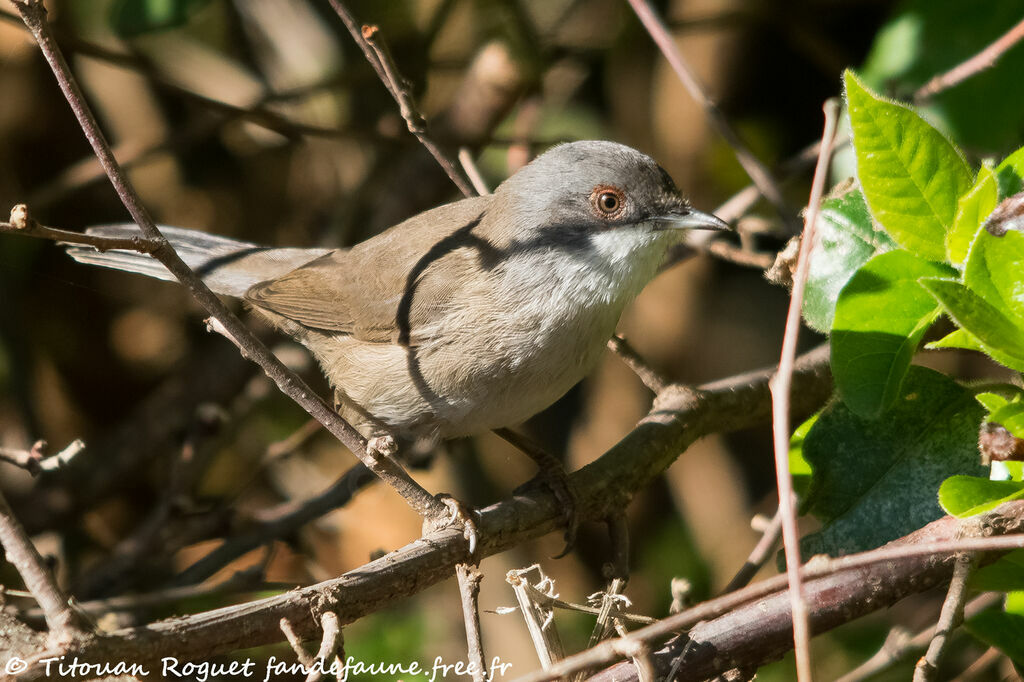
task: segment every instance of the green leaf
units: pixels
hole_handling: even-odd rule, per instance
[[[111,24],[116,34],[124,39],[152,32],[170,29],[183,25],[196,10],[210,1],[208,0],[117,0],[111,9]]]
[[[802,499],[810,483],[812,471],[810,466],[803,456],[803,443],[807,435],[820,415],[815,414],[798,427],[794,432],[790,440],[789,459],[789,468],[795,492]]]
[[[993,412],[1007,405],[1011,401],[1002,395],[990,392],[984,392],[976,395],[975,398],[989,413]]]
[[[952,476],[941,484],[938,495],[940,504],[947,513],[958,518],[963,518],[990,511],[1005,502],[1024,497],[1024,483],[1012,481],[994,481],[971,476]]]
[[[1024,232],[1010,231],[1001,236],[995,236],[984,230],[980,230],[971,247],[964,273],[964,283],[994,306],[1005,310],[1017,318],[1020,324],[1024,327]]]
[[[936,497],[940,485],[947,477],[957,474],[987,476],[988,470],[978,464],[977,430],[983,411],[970,392],[948,377],[927,368],[913,366],[908,373],[899,399],[888,412],[876,419],[862,418],[837,401],[825,409],[803,443],[803,454],[814,473],[803,507],[826,522],[823,530],[804,539],[802,546],[803,557],[824,553],[836,555],[869,549],[911,532],[944,515]]]
[[[964,626],[970,634],[989,646],[996,647],[1011,659],[1018,666],[1024,665],[1024,614],[993,610],[986,610],[965,621]]]
[[[906,98],[935,75],[945,72],[977,54],[1005,34],[1020,21],[1024,8],[1020,0],[1008,0],[980,4],[959,0],[903,0],[892,4],[892,18],[880,29],[860,74],[869,85]],[[927,100],[920,110],[926,118],[963,146],[980,155],[1000,154],[1022,145],[1024,129],[1024,89],[1019,87],[1020,75],[1024,70],[1024,50],[1015,48],[1008,51],[989,67]]]
[[[925,349],[963,349],[984,352],[983,348],[978,340],[963,329],[957,329],[938,340],[925,344]]]
[[[1008,317],[972,290],[955,280],[932,278],[921,278],[921,282],[942,305],[947,313],[957,325],[964,329],[978,340],[987,354],[1006,366],[1019,371],[1024,371],[1024,329],[1014,320]]]
[[[1024,190],[1024,146],[1003,160],[994,171],[997,178],[1000,199],[1008,197]]]
[[[990,409],[986,421],[1002,425],[1005,428],[1016,438],[1020,438],[1024,439],[1024,401],[1018,396],[1013,400],[995,409]]]
[[[809,274],[802,312],[809,327],[826,334],[832,326],[837,298],[840,291],[857,269],[877,253],[892,250],[896,245],[886,233],[874,228],[863,194],[857,189],[852,189],[843,195],[827,199],[822,203],[816,227],[817,240],[812,251]]]
[[[950,275],[952,268],[925,260],[901,249],[876,255],[857,271],[839,294],[831,335],[831,365],[836,384],[844,403],[854,412],[863,416],[877,415],[893,402],[899,394],[901,383],[922,336],[941,311],[935,301],[918,283],[919,278]]]
[[[859,179],[873,216],[903,248],[932,261],[943,261],[946,255],[945,234],[952,227],[957,208],[957,200],[972,186],[972,173],[956,148],[942,135],[907,106],[885,100],[867,90],[851,71],[845,73],[846,91]]]
[[[969,587],[974,590],[983,591],[997,591],[1006,592],[1020,590],[1024,590],[1024,550],[1014,550],[991,564],[978,568],[971,576],[969,580]]]
[[[996,206],[998,190],[995,173],[987,168],[981,167],[975,184],[968,193],[959,198],[952,228],[946,235],[946,248],[948,259],[951,263],[958,265],[964,263],[970,246],[980,226]]]

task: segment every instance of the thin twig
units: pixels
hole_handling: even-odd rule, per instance
[[[932,78],[914,93],[913,98],[916,103],[920,103],[935,96],[939,93],[953,87],[986,69],[991,68],[1000,57],[1024,38],[1024,19],[1006,33],[975,55],[951,69]]]
[[[279,626],[286,639],[296,655],[299,662],[304,668],[309,669],[313,667],[313,659],[303,645],[301,637],[297,634],[290,620],[286,617],[282,617],[279,622]]]
[[[478,602],[479,590],[483,575],[475,566],[465,563],[456,565],[456,574],[459,587],[467,640],[468,655],[467,659],[472,677],[475,682],[484,682],[487,676],[482,643]]]
[[[330,667],[328,661],[336,655],[343,640],[338,615],[332,611],[325,611],[320,617],[322,632],[321,645],[314,659],[312,668],[307,675],[304,682],[318,682],[322,679],[324,670]]]
[[[671,615],[656,623],[630,633],[628,638],[610,640],[583,652],[567,657],[550,668],[516,678],[513,682],[548,682],[581,670],[607,664],[630,656],[636,641],[651,642],[691,628],[703,621],[719,617],[747,604],[760,604],[771,595],[788,588],[788,575],[779,575],[756,583],[740,590],[707,601],[680,613]],[[911,538],[927,533],[932,529],[928,526],[897,542],[878,549],[833,559],[820,558],[800,569],[801,580],[807,581],[873,565],[886,564],[888,573],[893,570],[891,564],[926,557],[931,561],[941,562],[946,558],[961,552],[1006,551],[1024,547],[1024,534],[993,536],[984,535],[991,528],[999,530],[999,526],[986,527],[984,518],[972,519],[972,527],[982,536],[930,542],[914,542]],[[936,526],[948,520],[943,519],[929,525]]]
[[[644,385],[656,394],[663,390],[670,383],[655,370],[637,353],[623,336],[615,334],[610,338],[607,344],[609,349],[618,356],[640,379]]]
[[[667,28],[646,0],[629,0],[630,5],[685,87],[703,109],[712,125],[732,149],[737,159],[759,190],[774,206],[784,222],[792,227],[795,233],[798,228],[793,213],[787,205],[779,186],[769,171],[756,157],[734,131],[717,105],[704,91],[673,39]]]
[[[35,222],[28,213],[27,207],[23,204],[19,204],[12,208],[12,218],[10,222],[0,222],[0,233],[12,233],[51,240],[61,243],[70,244],[79,244],[93,247],[101,251],[116,249],[132,250],[141,253],[155,253],[159,247],[159,242],[143,237],[114,238],[85,234],[43,226]],[[15,218],[16,213],[26,215],[24,222]]]
[[[160,261],[193,296],[224,328],[228,337],[237,343],[245,356],[258,364],[282,391],[319,421],[372,470],[379,473],[422,517],[441,518],[445,513],[445,507],[418,484],[396,463],[388,458],[373,458],[366,451],[364,441],[358,432],[327,405],[312,389],[270,352],[181,259],[158,229],[112,154],[111,149],[54,39],[41,0],[13,0],[23,20],[36,39],[89,143],[111,181],[119,197],[146,239],[156,243],[153,249],[144,251]]]
[[[751,552],[744,564],[726,586],[723,590],[723,594],[731,592],[747,585],[771,556],[781,536],[782,524],[782,515],[778,510],[764,530],[760,539]]]
[[[83,632],[78,618],[57,584],[53,575],[18,521],[2,493],[0,491],[0,543],[8,560],[15,568],[42,610],[49,632],[50,646],[61,646],[69,643]]]
[[[925,650],[932,638],[934,627],[928,627],[911,636],[901,628],[895,628],[890,632],[882,646],[872,657],[834,682],[864,682],[892,666],[912,653]],[[968,619],[985,610],[1001,603],[1004,596],[1000,593],[985,593],[971,600],[964,609],[964,618]]]
[[[466,147],[460,147],[458,154],[458,159],[464,171],[471,182],[478,195],[485,196],[491,194],[491,190],[489,188],[472,156],[470,149]]]
[[[926,653],[916,664],[913,678],[914,682],[930,682],[936,678],[941,658],[954,630],[964,621],[964,607],[967,596],[967,582],[975,566],[976,556],[971,553],[965,553],[957,557],[952,578],[931,640]]]
[[[431,154],[453,182],[466,197],[474,196],[475,192],[471,184],[428,134],[425,119],[419,111],[404,79],[399,75],[398,70],[379,34],[379,28],[371,25],[361,26],[341,0],[329,0],[330,4],[345,25],[349,32],[380,79],[399,106],[400,112],[410,131]]]
[[[76,439],[59,452],[48,456],[43,455],[46,445],[45,441],[37,441],[30,450],[19,450],[7,448],[0,448],[0,460],[8,462],[26,470],[33,476],[59,470],[67,466],[72,459],[85,449],[85,443],[80,439]]]
[[[825,121],[821,147],[805,219],[800,253],[787,318],[778,372],[770,384],[773,400],[773,426],[776,472],[784,547],[792,608],[797,678],[802,682],[810,682],[813,676],[810,655],[810,635],[808,609],[803,597],[799,567],[800,563],[799,538],[791,477],[789,472],[790,404],[791,381],[800,325],[800,312],[809,269],[810,256],[820,202],[823,192],[839,108],[836,100],[828,100],[824,106]]]

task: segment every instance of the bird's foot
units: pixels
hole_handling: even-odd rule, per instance
[[[396,439],[390,435],[373,436],[367,440],[366,447],[367,452],[371,457],[378,458],[383,457],[388,458],[392,458],[397,454],[399,449]]]
[[[476,514],[474,510],[450,495],[442,493],[435,496],[446,508],[446,513],[434,516],[428,516],[424,518],[422,531],[424,536],[453,526],[462,528],[463,535],[467,542],[470,560],[476,561],[476,552],[478,544],[478,531],[475,519]]]
[[[568,475],[560,462],[556,462],[552,465],[544,466],[535,477],[515,489],[514,493],[519,493],[533,487],[540,486],[548,489],[554,496],[563,513],[565,528],[564,536],[565,546],[562,551],[552,558],[557,559],[565,556],[574,548],[579,522],[576,500]]]

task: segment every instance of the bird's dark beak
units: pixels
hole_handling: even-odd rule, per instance
[[[728,223],[711,214],[688,208],[681,208],[655,218],[658,230],[677,229],[691,229],[727,231],[732,229]]]

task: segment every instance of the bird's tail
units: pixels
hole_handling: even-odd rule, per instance
[[[185,263],[197,273],[215,293],[241,298],[253,284],[278,277],[330,251],[324,248],[273,248],[193,230],[163,226],[159,228]],[[146,254],[127,250],[99,251],[89,246],[67,245],[68,254],[79,262],[141,274],[158,279],[174,281],[174,277],[160,262]],[[87,230],[88,234],[107,237],[128,238],[141,235],[139,229],[134,223],[92,227]]]

